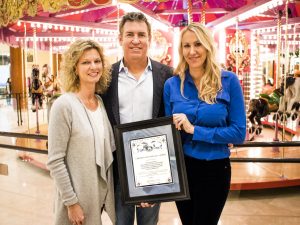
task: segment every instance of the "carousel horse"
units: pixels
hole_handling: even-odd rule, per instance
[[[295,81],[294,83],[290,88],[290,92],[291,96],[290,97],[290,101],[287,106],[287,111],[291,116],[291,118],[293,121],[297,119],[299,115],[300,107],[300,77],[295,77]]]
[[[39,108],[42,107],[43,101],[43,88],[42,83],[39,79],[39,69],[35,67],[32,70],[32,75],[31,92],[32,104],[32,108],[31,108],[34,113],[36,110],[36,101],[38,101],[38,106]]]
[[[249,115],[248,118],[251,123],[251,127],[249,129],[249,133],[251,133],[255,132],[255,134],[259,135],[262,131],[262,127],[261,118],[262,118],[268,115],[272,112],[277,112],[277,111],[279,107],[279,100],[282,95],[281,88],[278,88],[273,91],[270,95],[264,94],[260,94],[260,97],[257,99],[251,99],[249,102],[249,107],[248,111]]]
[[[286,90],[284,94],[285,97],[281,99],[278,111],[278,117],[282,122],[284,118],[286,119],[290,117],[291,117],[292,120],[296,120],[298,116],[300,105],[300,77],[292,77],[292,76],[287,78]],[[286,113],[284,116],[284,112]]]
[[[270,95],[264,94],[260,94],[259,99],[254,99],[250,100],[249,104],[249,108],[248,112],[249,114],[248,118],[251,123],[251,127],[249,129],[249,133],[255,132],[258,136],[262,131],[263,126],[260,119],[268,115],[272,112],[277,112],[274,114],[273,121],[278,119],[283,120],[283,110],[288,104],[286,103],[291,103],[291,93],[294,87],[295,78],[289,75],[286,79],[286,89],[284,92],[284,83],[282,82],[279,88],[275,89]],[[285,99],[281,97],[285,95]],[[298,90],[299,93],[299,87]]]

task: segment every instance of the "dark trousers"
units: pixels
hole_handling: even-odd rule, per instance
[[[209,161],[201,160],[185,156],[185,160],[190,193],[191,199],[186,201],[180,201],[176,202],[177,208],[183,225],[217,225],[227,198],[230,187],[231,171],[230,161],[229,158]]]
[[[137,207],[133,205],[125,205],[122,203],[121,196],[121,188],[119,183],[118,182],[115,186],[115,197],[116,219],[116,225],[134,225],[135,215],[136,211],[137,225],[155,225],[158,223],[159,215],[160,204],[157,203],[154,207],[145,208],[139,207]]]

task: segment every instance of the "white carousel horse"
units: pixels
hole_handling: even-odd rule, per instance
[[[270,94],[266,94],[262,93],[258,99],[250,99],[248,113],[249,114],[248,118],[252,126],[249,129],[249,133],[254,133],[258,135],[262,132],[263,127],[261,121],[262,118],[268,115],[273,112],[275,112],[273,119],[274,120],[283,118],[284,107],[286,106],[289,101],[292,92],[290,86],[294,85],[295,78],[290,76],[286,78],[286,89],[284,92],[284,83],[282,82],[279,88],[273,90]],[[287,97],[283,98],[282,95],[287,95]]]
[[[299,112],[300,102],[300,77],[288,77],[287,79],[286,90],[284,93],[285,98],[281,98],[278,111],[278,115],[281,121],[283,121],[284,116],[286,117],[285,119],[289,118],[291,115],[292,120],[296,120],[298,116]],[[283,111],[284,112],[285,110],[286,114],[284,115]]]

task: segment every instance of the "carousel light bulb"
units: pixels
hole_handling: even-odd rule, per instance
[[[18,21],[17,24],[17,26],[21,26],[21,21]]]
[[[35,27],[35,23],[31,23],[30,25],[33,29]]]

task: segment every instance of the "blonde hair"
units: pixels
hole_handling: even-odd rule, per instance
[[[103,49],[97,42],[92,40],[88,40],[78,39],[70,45],[67,51],[63,55],[61,69],[62,74],[60,79],[61,81],[62,89],[66,92],[75,92],[79,91],[80,87],[80,82],[79,77],[76,71],[76,67],[80,58],[86,50],[94,49],[97,50],[100,56],[102,63],[102,74],[99,80],[96,84],[96,92],[101,94],[105,92],[108,87],[111,80],[110,67],[103,53]]]
[[[180,88],[182,96],[184,96],[183,91],[185,76],[185,72],[189,67],[183,55],[182,36],[188,31],[194,32],[198,39],[206,50],[207,55],[206,59],[204,63],[204,74],[202,75],[200,83],[198,89],[198,97],[207,103],[212,104],[216,102],[216,98],[217,94],[222,88],[221,79],[221,69],[216,59],[216,50],[214,46],[214,42],[209,30],[201,24],[196,23],[192,23],[182,30],[180,35],[179,56],[179,61],[178,65],[175,70],[174,73],[179,75],[181,82]]]

